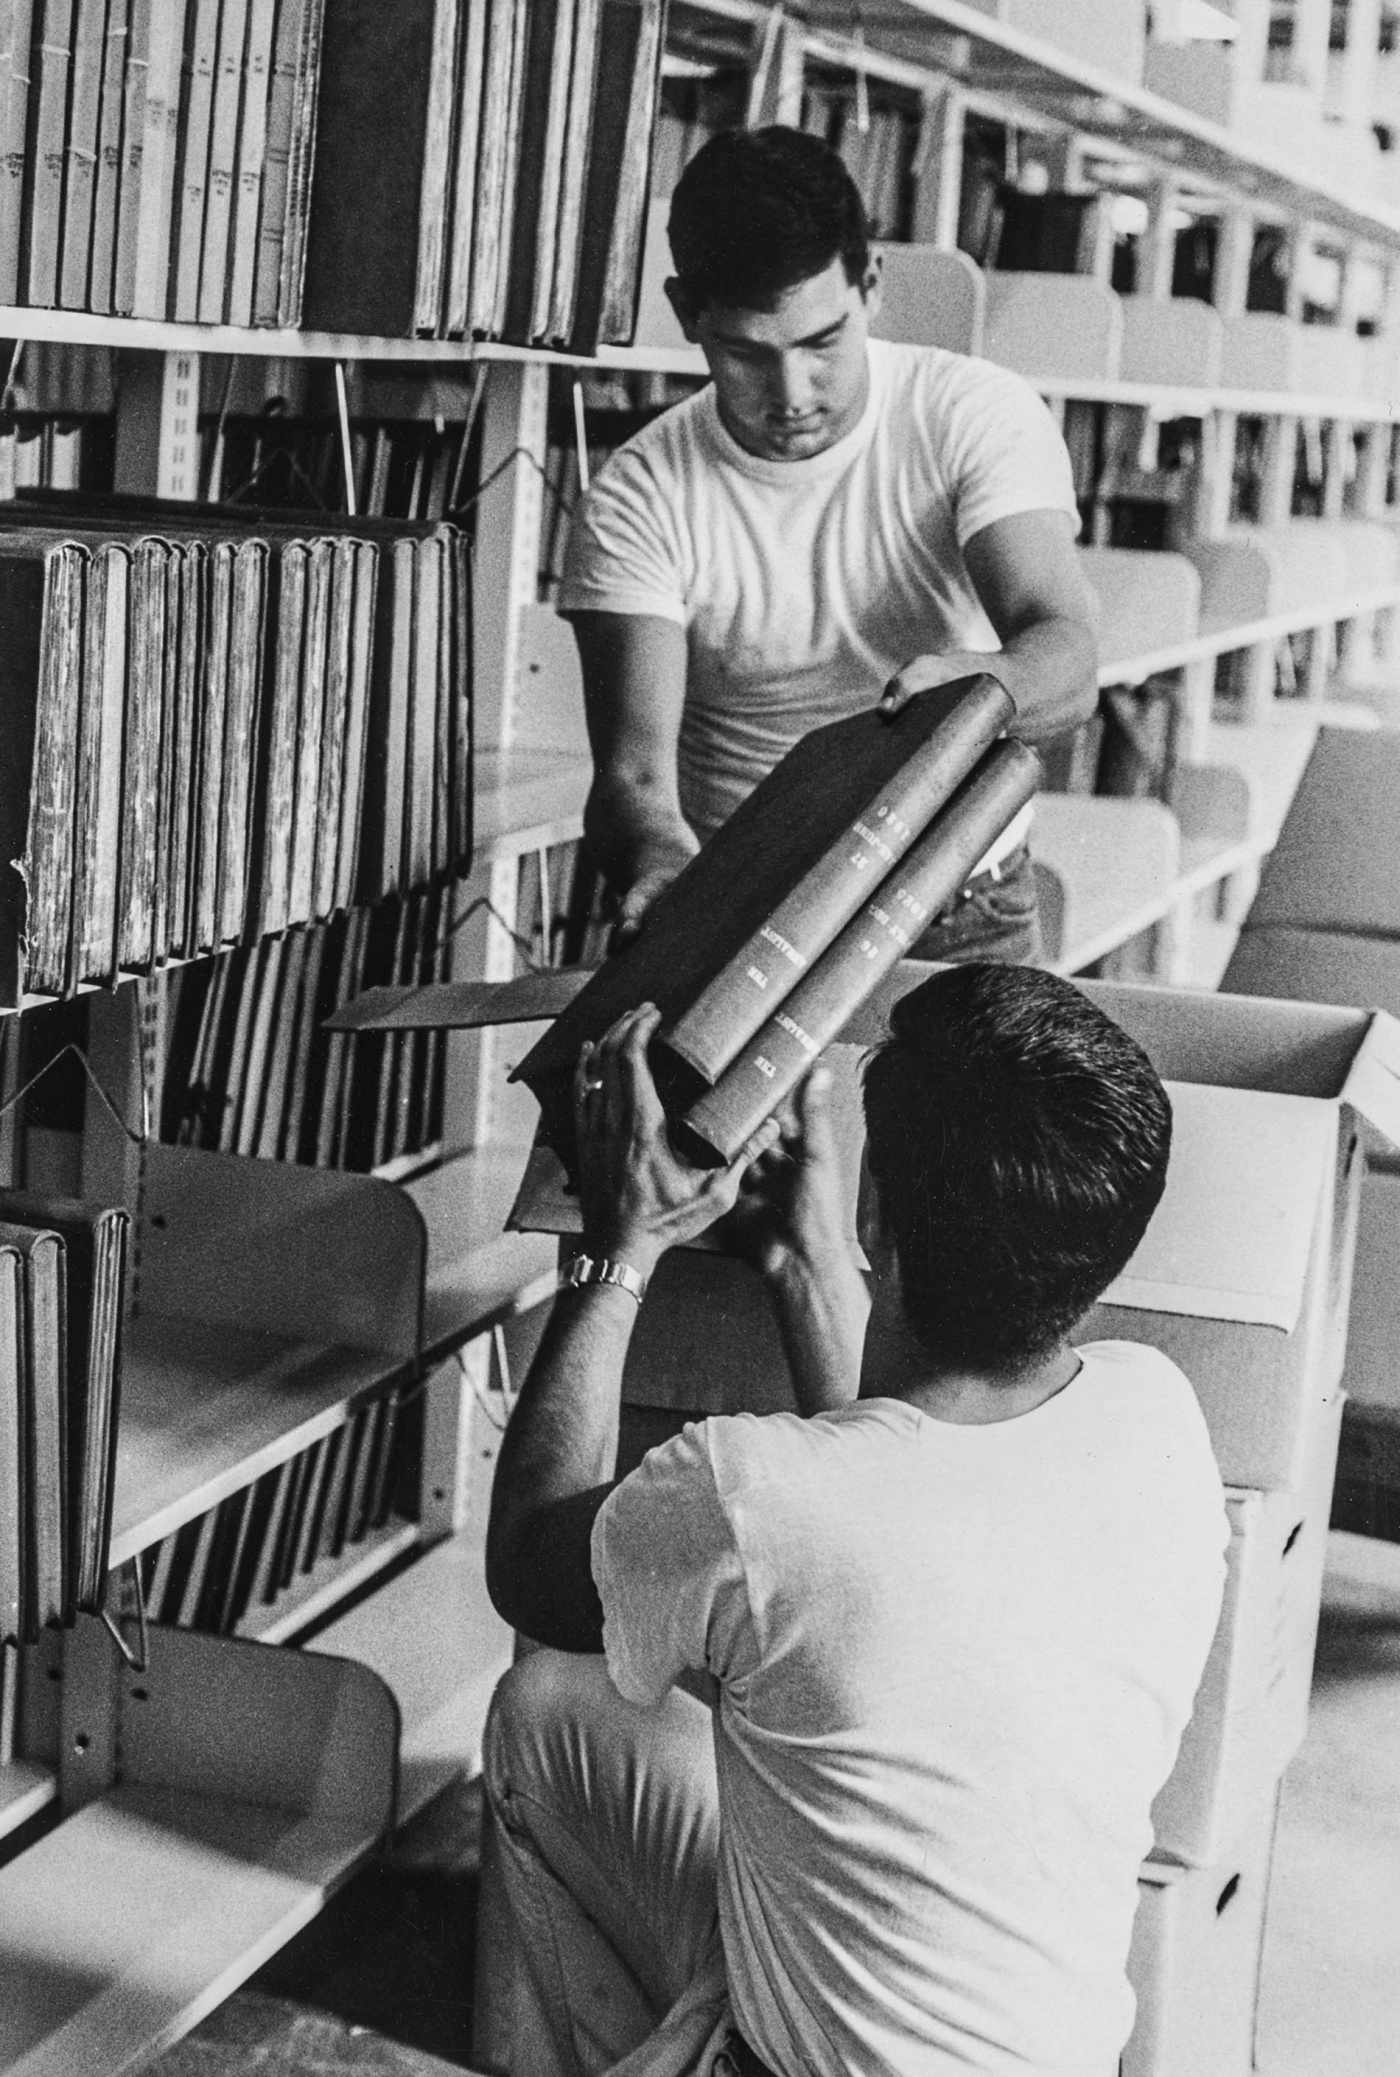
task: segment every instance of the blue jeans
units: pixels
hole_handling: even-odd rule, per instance
[[[962,963],[986,960],[994,963],[1040,965],[1044,956],[1039,927],[1036,879],[1028,848],[1023,843],[1002,863],[999,876],[981,875],[963,890],[954,905],[926,929],[911,951],[911,958]]]

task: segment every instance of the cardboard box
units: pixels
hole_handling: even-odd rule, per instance
[[[1200,1397],[1226,1483],[1264,1491],[1301,1489],[1317,1433],[1341,1381],[1364,1154],[1393,1156],[1400,1143],[1400,1025],[1383,1013],[1137,986],[1083,983],[1084,992],[1137,1038],[1177,1094],[1177,1130],[1168,1189],[1138,1253],[1080,1329],[1079,1339],[1119,1336],[1159,1345],[1182,1365]],[[791,1405],[791,1390],[762,1285],[742,1264],[690,1254],[669,1260],[653,1283],[633,1347],[623,1393],[638,1403],[713,1411]],[[861,1050],[882,1036],[890,1003],[932,970],[908,961],[889,978],[831,1051],[853,1204],[860,1130],[858,1071]],[[512,1217],[519,1225],[557,1232],[577,1230],[577,1213],[533,1163]]]
[[[1400,938],[1363,935],[1317,927],[1255,922],[1254,912],[1236,944],[1225,975],[1225,985],[1239,994],[1355,1007],[1374,1007],[1400,1017]]]
[[[1217,1633],[1175,1767],[1152,1808],[1157,1857],[1196,1867],[1212,1866],[1229,1850],[1298,1749],[1306,1730],[1342,1403],[1338,1394],[1319,1433],[1306,1487],[1301,1493],[1227,1491],[1231,1531],[1225,1595]]]
[[[1344,1378],[1346,1390],[1356,1408],[1386,1408],[1400,1417],[1400,1174],[1382,1171],[1367,1174],[1362,1189],[1353,1294]]]
[[[1322,729],[1275,848],[1266,864],[1249,918],[1249,929],[1265,926],[1298,927],[1316,931],[1358,933],[1369,938],[1400,938],[1400,877],[1395,868],[1396,838],[1400,823],[1400,731]],[[1336,995],[1328,1000],[1357,1000]]]
[[[1259,1490],[1300,1490],[1316,1439],[1339,1385],[1345,1349],[1364,1136],[1379,1151],[1400,1136],[1400,1030],[1384,1015],[1090,983],[1085,990],[1138,1037],[1171,1084],[1177,1119],[1168,1191],[1133,1261],[1085,1322],[1077,1338],[1136,1338],[1160,1347],[1180,1364],[1199,1394],[1226,1483]],[[629,1360],[623,1394],[641,1403],[720,1411],[790,1406],[791,1387],[763,1286],[744,1265],[691,1253],[669,1259],[653,1284]],[[845,1132],[858,1144],[858,1049],[832,1051]],[[862,1018],[858,1035],[875,1038],[884,1024],[879,1001]],[[904,987],[923,971],[905,968]]]
[[[1138,2001],[1136,2021],[1121,2061],[1121,2077],[1250,2077],[1269,1879],[1277,1811],[1276,1791],[1264,1801],[1226,1856],[1208,1868],[1184,1869],[1149,1861],[1143,1869],[1127,1971]]]

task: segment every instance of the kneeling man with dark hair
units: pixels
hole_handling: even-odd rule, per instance
[[[500,1686],[485,1741],[496,1893],[515,1951],[515,2044],[488,1982],[486,2052],[519,2077],[615,2071],[630,2077],[1113,2077],[1134,2013],[1125,1967],[1153,1798],[1170,1771],[1218,1620],[1227,1533],[1220,1480],[1192,1388],[1166,1356],[1133,1343],[1071,1344],[1072,1328],[1131,1256],[1163,1191],[1170,1141],[1170,1104],[1142,1050],[1069,984],[1031,969],[978,964],[937,974],[901,1001],[863,1076],[867,1145],[860,1218],[869,1289],[848,1249],[824,1070],[808,1079],[793,1136],[767,1131],[728,1172],[691,1170],[671,1149],[645,1057],[656,1013],[626,1016],[580,1064],[577,1092],[586,1252],[637,1273],[562,1291],[502,1447],[491,1514],[487,1581],[500,1612],[551,1649],[523,1658]],[[770,1283],[802,1411],[713,1418],[690,1427],[614,1481],[621,1372],[643,1280],[663,1253],[731,1211],[737,1238]]]

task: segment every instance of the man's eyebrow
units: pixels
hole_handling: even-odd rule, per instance
[[[840,317],[816,331],[789,343],[790,348],[803,348],[819,346],[834,338],[848,323],[849,313],[843,313]],[[777,350],[763,342],[717,330],[713,335],[715,342],[727,346],[748,348],[759,351],[772,351]]]

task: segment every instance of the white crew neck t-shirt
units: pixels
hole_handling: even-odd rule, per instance
[[[649,1706],[688,1668],[708,1668],[719,1681],[720,1917],[731,2003],[744,2034],[773,2069],[828,2077],[1114,2077],[1135,2008],[1125,1972],[1141,1862],[1152,1846],[1150,1804],[1171,1768],[1219,1618],[1228,1532],[1221,1485],[1201,1411],[1185,1376],[1161,1353],[1132,1343],[1088,1344],[1076,1379],[1032,1413],[987,1427],[943,1424],[894,1399],[869,1399],[815,1418],[738,1416],[707,1419],[655,1451],[606,1500],[592,1534],[609,1672],[624,1698]]]
[[[835,445],[808,459],[775,463],[746,453],[720,422],[712,384],[658,418],[613,455],[584,498],[571,528],[559,609],[654,615],[678,622],[687,632],[688,672],[678,756],[682,813],[703,842],[804,732],[875,704],[888,681],[915,657],[956,648],[994,652],[1000,647],[963,563],[963,544],[991,523],[1026,510],[1060,509],[1078,520],[1070,464],[1062,437],[1044,404],[1020,378],[988,362],[934,348],[870,341],[869,394],[860,422]],[[995,861],[1023,841],[1032,815],[1028,805],[987,857]]]

